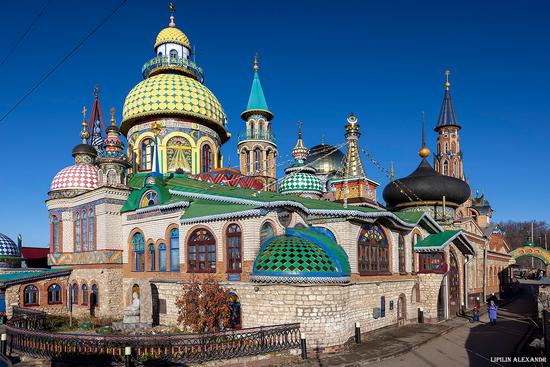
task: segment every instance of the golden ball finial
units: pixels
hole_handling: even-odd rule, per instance
[[[426,158],[430,156],[430,150],[426,147],[422,147],[419,151],[418,153],[421,158]]]
[[[254,57],[253,66],[253,70],[254,72],[258,72],[259,70],[259,55],[257,52]]]
[[[445,85],[446,90],[449,90],[451,84],[450,84],[449,80],[450,70],[446,70],[445,73],[446,80]]]

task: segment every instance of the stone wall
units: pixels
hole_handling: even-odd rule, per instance
[[[424,316],[426,321],[429,322],[431,321],[436,322],[438,318],[437,311],[437,307],[439,292],[444,276],[443,274],[420,274],[418,275],[420,286],[420,302],[423,306],[424,310]]]

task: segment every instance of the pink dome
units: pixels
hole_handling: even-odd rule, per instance
[[[89,164],[79,164],[64,168],[56,174],[51,184],[51,191],[62,190],[91,190],[98,187],[98,169],[96,166]]]

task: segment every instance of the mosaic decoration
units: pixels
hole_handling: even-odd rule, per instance
[[[52,181],[50,191],[62,190],[91,190],[98,187],[98,169],[95,165],[81,164],[80,164],[67,167],[58,172]]]
[[[139,117],[151,115],[170,114],[180,115],[192,117],[198,117],[224,127],[225,123],[225,116],[221,105],[212,92],[198,81],[188,77],[176,74],[161,74],[146,79],[135,86],[130,92],[126,98],[123,110],[123,122]]]
[[[142,208],[156,205],[159,203],[159,199],[157,191],[151,190],[143,194],[142,198],[141,199],[139,207]]]
[[[247,189],[261,190],[263,187],[263,183],[257,179],[253,177],[247,176],[242,175],[238,170],[226,168],[216,169],[209,172],[198,174],[191,177],[201,181],[214,183],[225,186],[234,187],[249,188]]]
[[[168,27],[161,30],[157,36],[156,41],[154,47],[155,48],[162,44],[167,43],[173,43],[181,45],[189,49],[190,51],[190,43],[188,37],[179,29],[175,27]]]
[[[19,252],[18,247],[14,241],[12,240],[7,236],[1,233],[0,234],[0,256],[19,256]]]
[[[185,172],[191,172],[192,158],[191,156],[192,150],[191,146],[188,140],[180,136],[175,136],[177,137],[170,138],[167,143],[167,154],[168,172],[174,172],[179,169],[181,169]]]
[[[279,192],[282,193],[305,193],[310,192],[320,194],[322,194],[323,190],[320,180],[314,174],[303,172],[296,172],[290,174],[283,179],[280,185]]]
[[[74,253],[52,253],[48,254],[48,265],[52,266],[65,265],[92,264],[122,264],[122,250],[99,250],[95,251]]]
[[[512,251],[507,254],[512,256],[510,263],[515,263],[517,259],[521,257],[528,256],[535,257],[543,261],[545,265],[550,265],[550,251],[540,247],[536,246],[523,246]]]

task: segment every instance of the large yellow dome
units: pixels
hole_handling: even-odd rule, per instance
[[[175,27],[167,27],[160,31],[157,36],[156,41],[154,47],[155,48],[161,44],[166,43],[172,43],[179,44],[191,50],[189,40],[187,36],[179,29]]]
[[[176,74],[158,74],[142,81],[133,88],[126,97],[123,109],[123,120],[121,124],[122,133],[126,134],[136,119],[156,115],[170,115],[196,118],[206,122],[221,133],[222,141],[226,140],[227,133],[225,129],[225,116],[221,104],[210,90],[199,82],[187,76]]]

